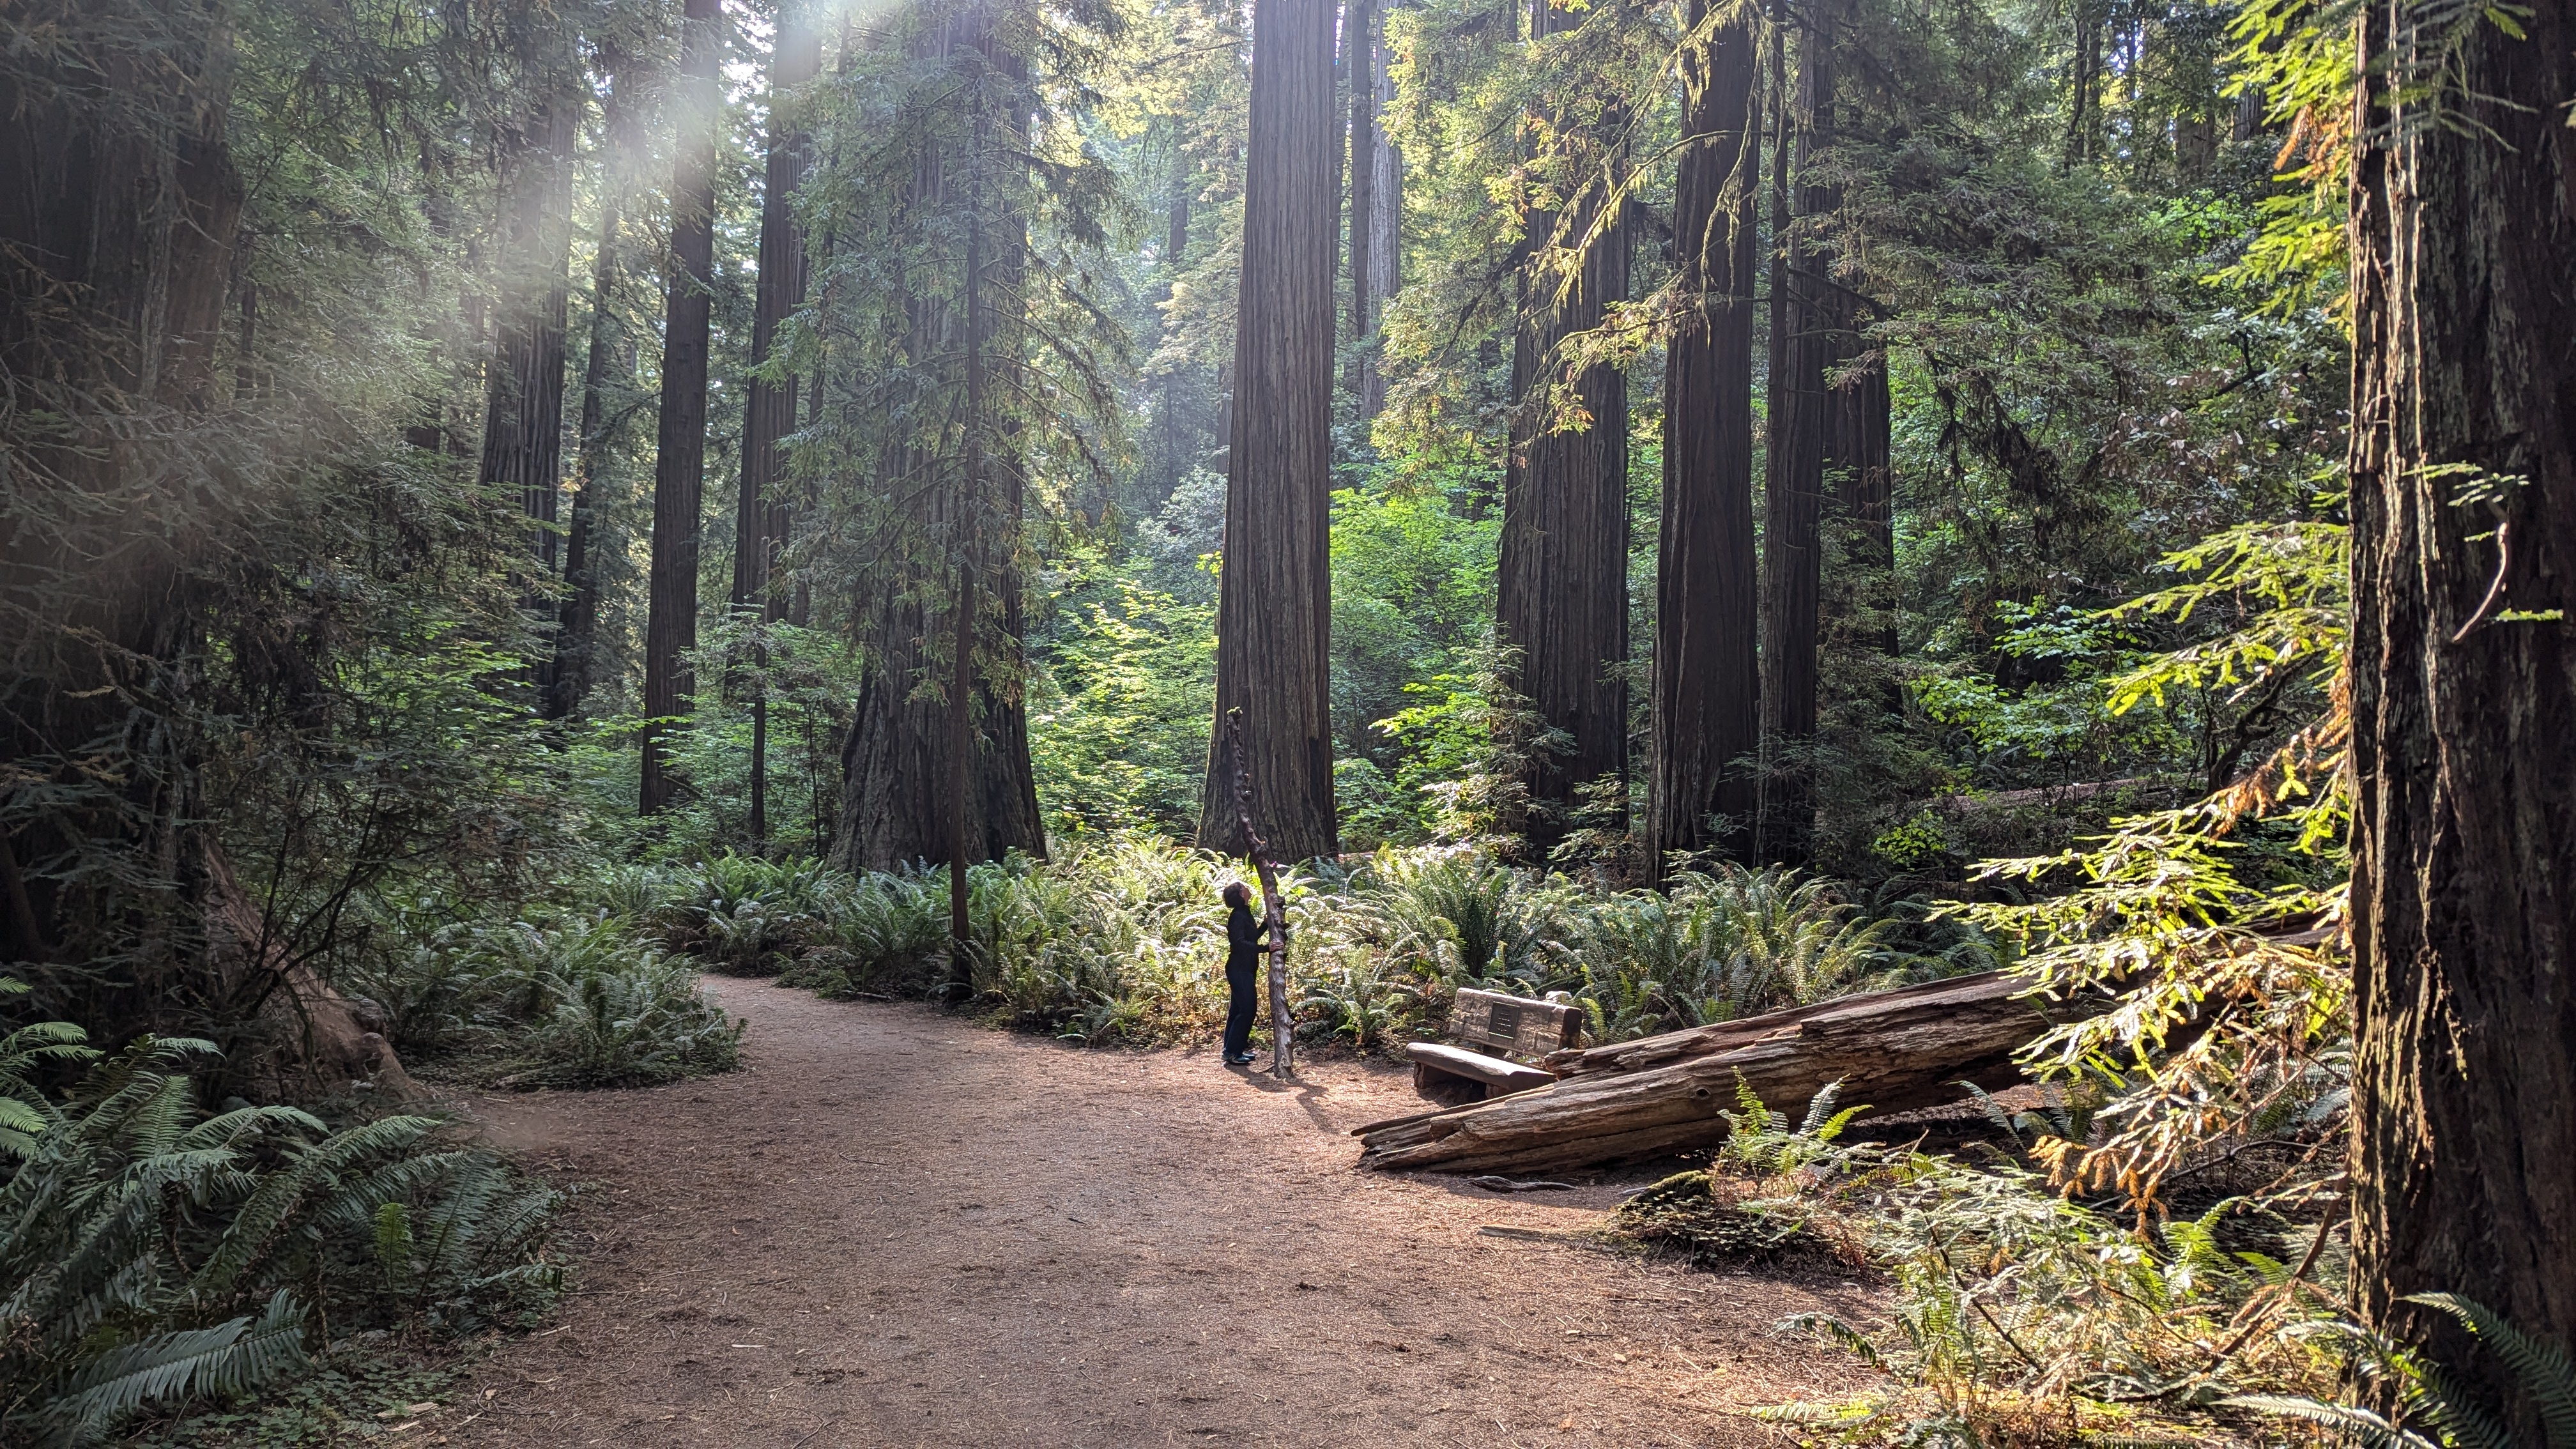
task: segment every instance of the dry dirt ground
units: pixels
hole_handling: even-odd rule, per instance
[[[920,1006],[836,1003],[751,982],[712,980],[714,994],[749,1022],[749,1071],[655,1090],[483,1098],[471,1104],[493,1138],[551,1177],[585,1185],[571,1224],[583,1257],[558,1326],[497,1349],[454,1402],[403,1437],[500,1449],[552,1446],[1115,1446],[1172,1444],[1678,1446],[1772,1441],[1745,1407],[1857,1387],[1857,1370],[1808,1340],[1770,1337],[1769,1326],[1799,1310],[1866,1311],[1867,1290],[1824,1277],[1704,1274],[1573,1245],[1479,1234],[1480,1224],[1554,1230],[1589,1228],[1637,1179],[1610,1180],[1568,1193],[1494,1195],[1452,1180],[1360,1173],[1348,1127],[1421,1107],[1402,1071],[1339,1061],[1308,1066],[1294,1086],[1221,1067],[1212,1048],[1141,1053],[1087,1050],[986,1030]]]

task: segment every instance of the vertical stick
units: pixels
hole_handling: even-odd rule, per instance
[[[1269,936],[1269,963],[1267,991],[1271,1013],[1274,1052],[1271,1071],[1274,1078],[1285,1080],[1294,1077],[1292,1023],[1287,990],[1286,927],[1283,902],[1270,852],[1253,823],[1251,811],[1252,787],[1243,761],[1242,716],[1239,708],[1228,715],[1227,747],[1232,769],[1239,827],[1247,843],[1246,858],[1254,867],[1263,897],[1265,925]]]

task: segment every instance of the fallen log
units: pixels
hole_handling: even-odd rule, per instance
[[[1983,1003],[2006,978],[2002,972],[1987,972],[1845,997],[1745,1018],[1589,1048],[1558,1050],[1541,1057],[1543,1065],[1562,1079],[1607,1072],[1634,1072],[1668,1064],[1685,1058],[1715,1054],[1748,1045],[1787,1027],[1859,1008],[1879,1012],[1919,998]],[[2006,986],[2001,993],[2007,998],[2018,986]]]
[[[1358,1127],[1364,1166],[1457,1173],[1530,1173],[1637,1160],[1722,1142],[1728,1129],[1721,1113],[1736,1107],[1738,1078],[1775,1109],[1795,1110],[1829,1082],[1843,1081],[1842,1101],[1893,1112],[1955,1100],[1963,1080],[1991,1090],[2021,1081],[2012,1054],[2053,1023],[2092,1014],[2108,1002],[2046,1003],[2016,997],[2027,983],[1999,972],[1864,995],[1565,1056],[1590,1061],[1552,1086],[1485,1102]]]

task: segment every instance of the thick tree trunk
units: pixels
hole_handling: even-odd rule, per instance
[[[790,3],[781,8],[771,64],[770,129],[767,145],[751,357],[755,371],[769,361],[779,326],[802,304],[807,286],[808,257],[790,205],[810,159],[811,139],[789,115],[795,91],[820,73],[821,40],[802,4]],[[793,508],[784,495],[787,469],[779,441],[796,428],[799,386],[793,374],[775,383],[754,373],[747,388],[731,606],[773,621],[785,618],[789,599],[771,586],[774,563],[792,528]],[[748,794],[748,833],[757,847],[767,842],[767,700],[765,687],[752,700],[753,743]]]
[[[932,295],[910,298],[908,348],[920,373],[958,391],[967,425],[954,454],[902,449],[889,468],[902,490],[927,492],[928,512],[890,525],[936,543],[944,568],[900,561],[861,616],[867,668],[843,751],[845,790],[831,858],[849,870],[882,869],[909,862],[997,860],[1012,850],[1043,856],[1044,841],[1019,680],[1023,624],[1018,554],[1026,485],[1010,428],[994,398],[1022,390],[1007,375],[1025,356],[1025,331],[1018,312],[1028,235],[1002,180],[1026,152],[1019,122],[1026,83],[1026,62],[999,49],[991,35],[941,26],[917,43],[921,59],[959,65],[960,83],[982,98],[970,143],[924,147],[903,204],[920,220],[945,225],[964,217],[965,263],[954,305]],[[957,706],[967,705],[962,751]]]
[[[598,65],[610,83],[604,98],[599,188],[601,208],[591,281],[591,314],[583,375],[574,490],[564,556],[565,587],[544,713],[552,721],[570,717],[596,676],[603,557],[598,516],[600,479],[609,454],[607,398],[614,372],[627,361],[626,340],[615,311],[623,272],[620,229],[629,180],[625,169],[641,149],[627,95],[634,81],[620,78],[627,62],[615,46],[602,45]],[[630,369],[622,385],[633,383]]]
[[[2351,477],[2355,822],[2352,915],[2359,1030],[2354,1067],[2355,1280],[2368,1320],[2428,1346],[2450,1372],[2494,1394],[2506,1373],[2443,1315],[2399,1302],[2404,1294],[2449,1290],[2481,1302],[2532,1335],[2576,1347],[2576,930],[2576,484],[2576,136],[2562,121],[2576,82],[2576,18],[2557,5],[2517,12],[2525,40],[2482,18],[2456,32],[2421,6],[2383,0],[2364,9],[2358,157],[2352,196],[2355,364]],[[2541,1424],[2527,1401],[2505,1419],[2513,1443],[2542,1443]],[[2416,76],[2439,79],[2439,95],[2398,94]]]
[[[1590,365],[1574,378],[1575,403],[1589,419],[1576,431],[1559,431],[1543,399],[1563,371],[1558,348],[1571,336],[1600,326],[1608,303],[1626,300],[1630,256],[1624,215],[1603,216],[1613,174],[1592,178],[1569,216],[1534,211],[1529,217],[1522,331],[1527,360],[1515,429],[1515,462],[1507,471],[1497,573],[1497,628],[1501,641],[1515,652],[1517,689],[1544,720],[1571,740],[1571,750],[1529,761],[1527,840],[1541,859],[1562,839],[1580,788],[1605,776],[1627,776],[1627,410],[1624,373],[1612,365]],[[1532,11],[1533,32],[1540,36],[1572,29],[1580,17],[1538,0]],[[1545,259],[1543,249],[1579,249],[1580,258],[1567,278]]]
[[[1667,349],[1664,498],[1660,522],[1647,836],[1655,873],[1673,853],[1714,851],[1746,857],[1758,796],[1741,760],[1759,747],[1755,537],[1751,493],[1751,349],[1756,240],[1755,39],[1747,19],[1732,19],[1684,54],[1686,144],[1680,154],[1676,199],[1677,303],[1683,315]],[[1707,0],[1694,0],[1688,15],[1695,32],[1709,20]]]
[[[721,54],[721,0],[685,0],[680,82],[675,91],[679,152],[671,203],[671,254],[666,306],[646,632],[641,810],[650,815],[667,807],[676,789],[665,754],[670,720],[689,711],[694,682],[684,655],[696,645],[698,569],[706,434],[716,153],[722,102],[717,73]]]
[[[1763,859],[1801,865],[1807,858],[1814,811],[1811,758],[1817,717],[1823,506],[1829,449],[1837,402],[1827,394],[1827,374],[1848,354],[1847,307],[1836,305],[1828,285],[1831,251],[1815,242],[1815,227],[1838,206],[1838,192],[1812,178],[1819,152],[1832,146],[1833,79],[1831,17],[1810,4],[1801,27],[1796,97],[1778,116],[1784,138],[1794,128],[1795,213],[1778,214],[1788,177],[1774,176],[1773,365],[1769,383],[1761,701],[1765,760],[1758,850]]]
[[[1244,712],[1244,757],[1260,831],[1283,860],[1337,852],[1330,704],[1329,437],[1339,201],[1335,185],[1334,6],[1327,0],[1255,0],[1249,146],[1219,613],[1216,720],[1200,820],[1199,844],[1232,855],[1245,849],[1228,783],[1233,778],[1223,723],[1234,710]]]
[[[2012,1054],[2058,1020],[2081,1012],[2017,999],[2028,983],[2007,973],[1987,973],[1745,1019],[1737,1022],[1549,1058],[1563,1075],[1555,1085],[1468,1106],[1361,1126],[1364,1166],[1463,1173],[1548,1171],[1651,1158],[1724,1141],[1741,1082],[1772,1108],[1794,1111],[1830,1082],[1842,1082],[1841,1101],[1893,1112],[1957,1099],[1961,1080],[1993,1089],[2022,1080]]]

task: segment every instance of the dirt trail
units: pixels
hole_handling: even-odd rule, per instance
[[[1565,1245],[1478,1235],[1479,1224],[1581,1229],[1619,1199],[1620,1184],[1499,1197],[1456,1182],[1356,1173],[1350,1125],[1420,1107],[1401,1071],[1327,1062],[1290,1088],[1220,1067],[1213,1051],[1095,1052],[984,1030],[918,1006],[833,1003],[751,982],[712,980],[714,994],[748,1020],[751,1071],[657,1090],[485,1098],[472,1103],[491,1136],[552,1176],[588,1185],[571,1225],[586,1254],[558,1327],[500,1348],[451,1408],[410,1431],[421,1441],[483,1446],[774,1446],[1171,1444],[1677,1446],[1770,1440],[1741,1408],[1855,1383],[1851,1371],[1807,1342],[1770,1339],[1768,1325],[1804,1308],[1862,1309],[1864,1293],[1828,1280],[1698,1274]]]

